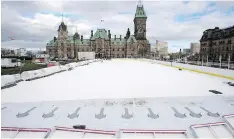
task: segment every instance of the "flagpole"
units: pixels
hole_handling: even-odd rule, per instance
[[[221,53],[219,58],[220,64],[220,69],[221,67],[221,60],[222,58]]]
[[[230,67],[230,55],[229,53],[228,60],[228,70]]]
[[[203,55],[202,57],[202,67],[203,65]]]

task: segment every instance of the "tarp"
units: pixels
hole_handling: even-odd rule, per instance
[[[4,75],[2,76],[1,77],[1,87],[6,87],[4,86],[12,85],[16,84],[16,81],[14,75]]]
[[[25,71],[21,73],[21,76],[23,80],[30,80],[39,78],[43,76],[43,72],[40,70],[42,69],[39,70]]]
[[[16,82],[18,82],[22,80],[21,75],[19,74],[13,74],[14,77]]]

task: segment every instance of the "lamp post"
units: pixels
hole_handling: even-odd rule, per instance
[[[154,51],[154,60],[155,60],[155,56],[156,56],[157,48],[155,48],[155,51]],[[157,40],[153,36],[152,37],[157,42]],[[155,44],[156,45],[156,44]],[[156,47],[156,46],[155,46]]]

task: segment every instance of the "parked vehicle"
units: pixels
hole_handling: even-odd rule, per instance
[[[21,63],[19,59],[13,58],[2,58],[1,61],[1,67],[9,68],[10,67],[16,67],[21,66]]]

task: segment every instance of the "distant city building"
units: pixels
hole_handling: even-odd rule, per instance
[[[190,46],[190,53],[193,54],[197,54],[195,53],[199,54],[200,52],[200,43],[191,43]]]
[[[156,43],[156,47],[157,55],[161,56],[165,56],[168,55],[168,43],[166,42],[158,41],[157,39]]]
[[[1,56],[15,56],[15,54],[14,50],[9,49],[5,48],[1,48]]]
[[[147,17],[143,5],[139,3],[137,6],[135,15],[134,20],[134,35],[131,35],[130,31],[131,30],[127,29],[126,35],[120,35],[118,38],[115,34],[113,39],[110,30],[102,29],[98,29],[94,34],[92,29],[89,39],[84,39],[82,34],[81,36],[77,31],[73,36],[68,36],[68,32],[67,25],[62,21],[58,29],[58,38],[54,37],[54,39],[47,43],[46,48],[48,54],[52,57],[57,58],[62,60],[78,58],[77,57],[78,52],[95,52],[95,58],[107,58],[111,57],[115,58],[134,57],[145,57],[149,56],[150,52],[150,44],[146,37],[146,25]]]
[[[16,50],[17,54],[17,56],[22,57],[23,57],[27,56],[27,52],[26,48],[20,48]]]
[[[208,55],[209,60],[215,61],[219,61],[220,58],[223,61],[228,61],[229,57],[231,61],[234,61],[234,26],[233,26],[225,28],[221,29],[220,30],[217,26],[213,29],[208,29],[204,31],[202,36],[200,40],[201,47],[200,48],[200,55],[203,57],[207,57]]]
[[[191,54],[190,53],[190,49],[188,48],[184,48],[182,54],[187,55]]]
[[[49,61],[49,55],[47,54],[36,54],[36,58],[34,60],[35,63],[48,63]]]

